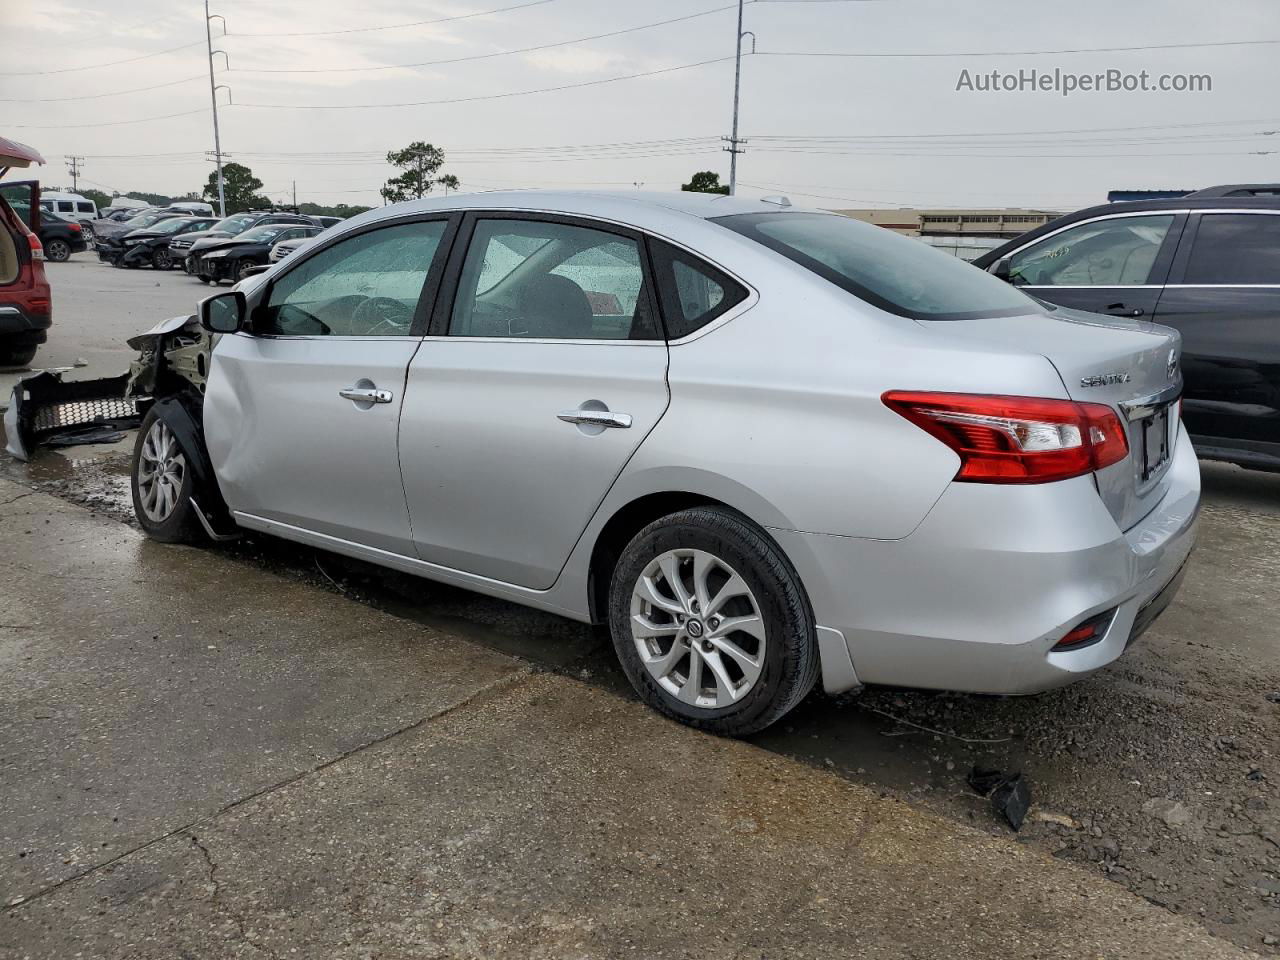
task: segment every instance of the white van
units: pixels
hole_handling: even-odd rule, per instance
[[[51,191],[47,192],[42,190],[40,194],[40,204],[43,209],[61,214],[83,222],[89,222],[98,219],[98,213],[95,203],[87,198],[78,194]]]

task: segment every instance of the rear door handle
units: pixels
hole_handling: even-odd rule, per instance
[[[1127,308],[1124,303],[1120,302],[1107,305],[1105,309],[1110,314],[1128,316],[1136,318],[1144,315],[1145,311],[1142,307]]]
[[[393,395],[391,391],[373,388],[363,388],[354,386],[338,390],[339,396],[352,401],[374,403],[392,403]]]
[[[557,415],[559,420],[570,423],[591,425],[614,428],[631,428],[633,420],[630,414],[586,409],[574,409],[562,412]]]

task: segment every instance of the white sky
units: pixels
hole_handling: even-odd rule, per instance
[[[1280,41],[1280,15],[1277,0],[967,0],[748,0],[744,17],[762,53],[999,53],[1003,55],[895,58],[757,56],[744,58],[741,133],[751,141],[738,169],[742,194],[788,193],[799,206],[1026,206],[1065,210],[1104,200],[1109,188],[1193,188],[1221,182],[1280,181],[1280,151],[1280,122]],[[556,187],[675,189],[697,169],[729,170],[718,138],[730,132],[732,59],[646,77],[527,96],[419,106],[380,105],[475,97],[600,80],[733,56],[734,9],[609,38],[452,64],[372,71],[350,70],[496,53],[610,32],[732,5],[732,0],[546,0],[520,9],[426,26],[367,28],[488,11],[530,0],[213,0],[212,11],[226,16],[228,37],[214,37],[233,69],[219,72],[236,105],[220,108],[223,150],[253,168],[274,200],[285,200],[296,178],[299,201],[378,204],[377,189],[391,171],[377,156],[419,138],[444,148],[465,189]],[[45,183],[68,184],[63,154],[85,155],[83,186],[177,194],[200,188],[211,167],[201,156],[213,146],[201,0],[0,0],[0,134],[39,148],[51,162],[41,173]],[[1106,70],[1212,74],[1212,93],[957,93],[959,73],[1032,68],[1085,73]],[[1211,42],[1238,45],[1031,56],[1009,52]],[[796,144],[765,137],[907,138]],[[279,109],[249,105],[377,104],[363,109]],[[644,145],[550,152],[531,148],[648,142]],[[118,65],[78,69],[182,46],[187,48]],[[246,36],[363,29],[325,36]],[[119,124],[190,111],[193,115]]]

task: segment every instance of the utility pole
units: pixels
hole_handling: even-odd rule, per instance
[[[67,167],[69,173],[72,179],[73,188],[72,192],[78,192],[78,180],[85,157],[80,156],[66,155]]]
[[[296,179],[292,181],[292,205],[296,213],[297,210],[297,200]]]
[[[752,39],[752,53],[756,52],[756,38],[753,32],[743,30],[743,17],[745,0],[738,0],[738,9],[735,48],[735,71],[732,128],[731,136],[725,139],[729,145],[723,149],[731,154],[729,192],[731,196],[736,194],[737,168],[737,155],[746,151],[741,147],[747,142],[739,137],[739,116],[742,51],[742,41],[749,35]]]
[[[216,168],[216,180],[218,188],[219,216],[226,217],[222,158],[219,129],[215,78],[211,34],[211,20],[216,16],[223,21],[224,35],[226,28],[225,19],[217,15],[211,16],[209,12],[209,0],[203,0],[206,18],[206,31],[214,137],[214,149]]]

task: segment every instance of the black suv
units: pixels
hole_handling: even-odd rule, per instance
[[[1280,471],[1280,194],[1275,184],[1214,187],[1177,199],[1109,203],[1064,216],[979,257],[974,263],[1044,301],[1097,313],[1152,320],[1179,330],[1183,339],[1182,365],[1185,384],[1182,415],[1198,455],[1258,469]]]

